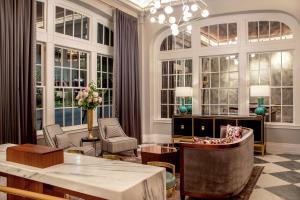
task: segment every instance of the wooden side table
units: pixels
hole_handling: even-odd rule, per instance
[[[81,141],[80,146],[83,146],[83,143],[86,142],[92,142],[93,144],[93,146],[95,150],[95,156],[97,156],[97,145],[96,145],[98,141],[99,143],[100,139],[101,138],[96,137],[92,138],[84,137],[80,139],[82,140]]]

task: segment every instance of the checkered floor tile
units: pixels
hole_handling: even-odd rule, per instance
[[[250,200],[284,200],[300,200],[300,155],[287,154],[271,155],[270,154],[263,156],[255,156],[255,165],[265,166],[263,173],[261,175],[253,192],[251,195]]]

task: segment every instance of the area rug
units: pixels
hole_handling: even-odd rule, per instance
[[[262,166],[254,166],[251,176],[247,184],[241,192],[237,195],[226,200],[247,200],[250,198],[251,194],[254,189],[259,178],[262,172],[264,167]],[[129,153],[124,153],[126,154],[120,155],[120,160],[126,161],[129,162],[141,163],[141,157],[136,157],[133,155]],[[177,183],[176,189],[172,197],[167,198],[167,200],[180,200],[180,175],[178,174],[176,175]],[[196,200],[196,198],[186,198],[186,200]]]

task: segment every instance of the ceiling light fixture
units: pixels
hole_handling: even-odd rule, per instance
[[[191,22],[202,17],[205,18],[209,16],[209,13],[207,3],[202,0],[152,0],[146,8],[149,12],[150,23],[155,23],[164,24],[170,26],[173,35],[179,35],[179,27],[186,26],[186,31],[190,33],[192,29]]]

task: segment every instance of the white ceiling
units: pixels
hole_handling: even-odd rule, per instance
[[[151,0],[128,0],[142,8],[144,8],[148,5]]]

